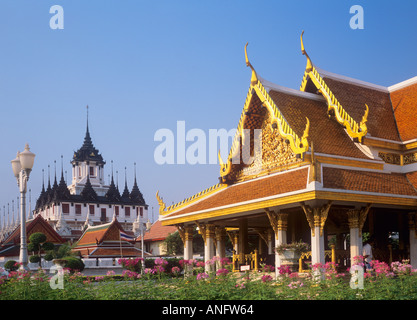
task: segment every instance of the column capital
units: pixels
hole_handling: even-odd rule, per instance
[[[417,238],[417,212],[409,212],[408,215],[408,223],[409,229],[410,231],[414,230],[415,231],[415,235]]]
[[[346,212],[348,217],[348,223],[350,228],[358,228],[359,230],[359,235],[361,238],[362,234],[362,230],[371,206],[373,204],[367,204],[367,206],[360,209],[350,209]]]
[[[269,210],[269,208],[265,208],[264,211],[265,211],[267,215],[271,225],[277,237],[278,231],[287,231],[288,221],[288,213],[284,213],[276,212]]]
[[[320,228],[320,236],[323,236],[323,231],[325,223],[327,219],[330,208],[332,204],[332,201],[329,201],[327,204],[319,207],[314,207],[312,208],[304,203],[302,201],[301,206],[306,216],[308,222],[311,229],[312,235],[314,238],[315,234],[315,228],[318,227]]]
[[[215,227],[215,235],[216,241],[221,241],[225,239],[226,235],[226,229],[224,227],[216,226]]]

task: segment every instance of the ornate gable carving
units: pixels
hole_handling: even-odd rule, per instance
[[[243,181],[265,175],[275,171],[280,171],[285,170],[292,166],[302,162],[301,158],[296,155],[292,149],[289,142],[280,135],[278,130],[275,130],[271,124],[272,116],[267,112],[265,112],[263,118],[260,129],[250,131],[250,155],[253,157],[251,163],[244,164],[243,160],[237,169],[231,171],[230,178],[235,181]],[[241,146],[241,154],[246,151],[244,151]]]

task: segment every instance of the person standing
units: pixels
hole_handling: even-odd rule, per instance
[[[373,236],[371,236],[365,243],[363,247],[363,253],[362,253],[364,260],[366,270],[371,269],[371,262],[373,259],[373,254],[372,249],[375,241]]]

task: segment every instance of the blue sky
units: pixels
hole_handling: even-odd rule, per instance
[[[389,86],[417,75],[415,58],[417,46],[415,39],[417,3],[409,1],[244,1],[86,1],[68,0],[40,1],[1,0],[0,5],[0,206],[2,219],[4,206],[17,200],[18,189],[9,163],[28,141],[36,156],[35,165],[29,182],[33,206],[40,192],[42,181],[42,170],[50,166],[53,177],[55,160],[60,174],[62,154],[65,171],[70,182],[72,153],[82,145],[86,122],[86,105],[89,105],[90,132],[94,143],[107,162],[105,169],[106,175],[111,172],[110,163],[113,159],[114,172],[119,171],[119,185],[124,185],[124,167],[127,167],[129,189],[133,183],[133,163],[137,162],[137,175],[139,186],[156,219],[158,208],[155,194],[158,189],[167,204],[180,201],[218,182],[219,165],[157,165],[154,160],[154,151],[159,142],[153,141],[157,129],[168,128],[175,132],[177,121],[185,121],[186,129],[199,128],[208,133],[209,129],[234,129],[237,125],[249,85],[251,74],[244,61],[244,44],[249,41],[248,51],[251,62],[261,77],[283,86],[299,89],[305,65],[305,57],[301,55],[299,37],[304,29],[304,44],[314,64],[325,70],[381,85]],[[364,10],[364,30],[352,30],[349,25],[351,5],[360,4]],[[64,10],[64,30],[51,30],[49,8],[60,4]]]

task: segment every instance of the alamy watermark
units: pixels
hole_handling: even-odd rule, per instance
[[[231,146],[234,145],[232,163],[237,164],[243,163],[247,165],[251,164],[257,159],[261,159],[262,155],[262,129],[243,129],[240,135],[236,136],[236,129],[209,129],[208,133],[201,129],[195,128],[186,130],[185,121],[177,121],[176,130],[175,132],[170,129],[164,128],[158,129],[154,135],[154,141],[159,143],[154,150],[154,160],[158,165],[171,164],[189,164],[193,165],[198,164],[218,164],[219,150],[221,155],[228,155]]]
[[[350,28],[354,30],[359,29],[364,29],[364,10],[362,6],[360,5],[352,5],[350,9],[349,13],[354,15],[351,17],[349,22]]]
[[[54,290],[57,289],[64,289],[64,270],[62,266],[55,265],[50,268],[50,273],[55,275],[53,275],[50,279],[49,282],[50,288]]]
[[[54,14],[50,19],[49,24],[50,28],[54,30],[59,29],[64,29],[64,10],[62,6],[58,5],[53,5],[52,7],[51,5],[49,12],[50,14]]]

